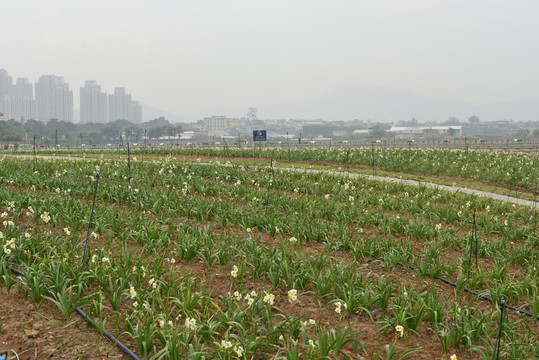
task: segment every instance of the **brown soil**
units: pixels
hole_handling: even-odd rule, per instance
[[[31,299],[25,299],[23,294],[19,294],[14,285],[8,295],[4,285],[0,289],[0,340],[0,351],[8,351],[8,358],[16,358],[12,350],[19,354],[19,359],[35,359],[37,354],[37,359],[122,359],[127,358],[116,346],[93,330],[90,325],[77,315],[73,315],[68,323],[57,307],[44,299],[37,309]]]

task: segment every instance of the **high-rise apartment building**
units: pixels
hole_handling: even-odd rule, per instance
[[[54,75],[45,75],[40,77],[38,82],[35,87],[37,108],[37,119],[43,121],[48,121],[51,119],[57,119],[61,121],[73,122],[73,94],[71,90],[69,90],[69,84],[65,82],[63,77],[58,77]]]
[[[106,123],[108,120],[108,110],[107,103],[108,101],[107,94],[101,91],[101,86],[99,86],[95,80],[89,80],[85,82],[85,86],[80,88],[80,121],[83,123]]]
[[[137,124],[142,123],[142,106],[140,102],[141,101],[133,101],[132,106],[132,122]]]
[[[12,78],[9,74],[5,69],[0,69],[0,101],[4,99],[4,97],[9,96],[11,96],[12,86]]]
[[[36,117],[36,106],[33,94],[33,86],[27,78],[18,78],[15,85],[12,84],[12,79],[6,71],[0,68],[0,110],[4,115],[4,119],[26,120],[31,119]]]
[[[125,87],[116,87],[114,94],[109,95],[109,121],[123,120],[127,120],[134,123],[140,123],[142,120],[142,107],[139,101],[133,101],[131,95],[125,93]]]
[[[31,98],[27,96],[21,99],[13,96],[6,96],[0,103],[0,110],[4,115],[4,119],[13,119],[23,121],[23,120],[34,119],[36,118],[36,106],[35,101]]]
[[[30,99],[34,99],[33,85],[30,83],[28,78],[17,78],[16,83],[13,88],[12,94],[15,98],[22,99],[26,98]]]

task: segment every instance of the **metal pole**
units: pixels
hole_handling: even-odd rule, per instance
[[[37,160],[36,149],[36,136],[34,136],[33,146],[34,160],[34,173],[36,170],[36,164]]]
[[[129,180],[131,179],[131,175],[130,158],[130,148],[129,141],[127,141],[128,160],[128,166],[129,176]]]
[[[477,270],[478,256],[478,243],[476,227],[476,207],[474,207],[473,224],[473,231],[475,242],[475,266]]]
[[[290,161],[290,146],[289,141],[288,130],[287,132],[287,138],[288,154],[288,161]]]
[[[497,337],[493,354],[491,359],[493,360],[495,359],[499,359],[499,353],[501,341],[501,337],[503,325],[503,318],[505,305],[505,301],[503,298],[500,303],[501,307],[500,323]]]
[[[98,170],[96,173],[96,179],[94,192],[93,201],[90,220],[88,228],[87,235],[84,252],[83,261],[83,265],[82,272],[84,272],[85,271],[88,254],[88,250],[90,235],[94,212],[95,203],[96,199],[96,195],[98,186],[100,172]]]
[[[377,174],[376,173],[375,171],[375,167],[374,164],[375,166],[374,150],[374,142],[372,145],[372,151],[371,149],[372,155],[372,163],[373,175]]]

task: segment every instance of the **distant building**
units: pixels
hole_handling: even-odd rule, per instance
[[[459,125],[453,125],[449,126],[395,126],[391,127],[387,132],[397,139],[407,139],[417,137],[432,138],[436,137],[445,136],[457,137],[462,135],[462,127]]]
[[[33,100],[34,96],[33,85],[30,83],[28,78],[17,78],[16,83],[13,88],[13,89],[12,93],[13,97],[20,99],[29,99]]]
[[[207,117],[203,119],[204,125],[204,130],[208,132],[209,136],[217,133],[221,133],[228,129],[228,119],[224,116],[213,116],[211,117]]]
[[[89,80],[85,82],[85,86],[80,88],[80,122],[85,123],[106,123],[108,120],[108,101],[107,94],[101,91],[101,86],[99,86],[95,80]]]
[[[73,93],[69,88],[69,84],[65,82],[63,77],[59,77],[54,75],[45,75],[40,77],[35,87],[37,111],[37,119],[43,121],[48,121],[51,119],[56,119],[60,121],[64,121],[73,122]]]
[[[14,119],[20,121],[36,118],[36,106],[35,102],[32,98],[28,97],[24,97],[23,99],[17,98],[13,96],[7,96],[0,102],[1,110],[4,114],[4,119]]]
[[[131,94],[125,94],[125,87],[115,87],[115,93],[109,96],[109,121],[123,120],[127,120],[134,123],[142,123],[142,106],[140,102],[132,100]]]
[[[4,97],[13,95],[12,94],[12,78],[6,70],[2,69],[0,69],[0,101],[4,99]]]
[[[4,95],[0,102],[0,109],[4,114],[4,118],[7,119],[24,120],[36,118],[36,105],[33,94],[33,86],[27,78],[18,78],[15,85],[5,84],[5,88],[9,88],[9,94]],[[12,78],[8,77],[8,81]]]
[[[141,105],[140,101],[133,101],[132,104],[132,120],[130,120],[131,122],[136,123],[142,123],[142,103]]]

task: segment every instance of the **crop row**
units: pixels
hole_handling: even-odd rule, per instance
[[[256,158],[275,159],[279,161],[326,163],[331,163],[340,166],[352,165],[367,167],[373,166],[387,171],[404,172],[416,174],[468,179],[487,182],[504,186],[517,186],[532,192],[537,190],[537,183],[539,176],[539,157],[535,154],[526,154],[480,151],[473,151],[445,149],[395,149],[375,147],[371,148],[355,148],[351,149],[341,148],[310,149],[306,148],[236,148],[232,147],[222,148],[207,148],[191,147],[189,148],[154,149],[141,149],[133,150],[132,154],[177,155],[240,158]],[[118,154],[118,151],[105,150],[101,151],[89,150],[86,154]],[[68,150],[60,153],[70,154],[74,152]],[[45,150],[41,152],[47,154],[52,152]]]

